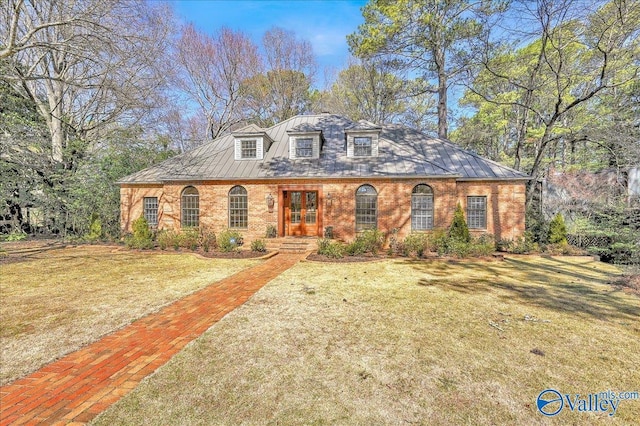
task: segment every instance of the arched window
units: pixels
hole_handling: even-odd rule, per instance
[[[412,230],[427,230],[433,228],[433,192],[431,187],[425,184],[419,184],[414,187],[411,196],[411,216]]]
[[[199,227],[199,194],[197,189],[193,186],[189,186],[184,188],[181,195],[181,227]]]
[[[373,229],[377,227],[377,192],[373,186],[367,184],[359,187],[356,192],[356,230],[357,232],[368,229]]]
[[[229,192],[229,228],[234,229],[246,229],[248,226],[248,198],[246,189],[241,186],[234,186]]]

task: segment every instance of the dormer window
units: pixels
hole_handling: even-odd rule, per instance
[[[245,140],[241,140],[241,159],[255,159],[257,156],[257,140],[253,139],[249,139]]]
[[[354,137],[354,156],[372,156],[372,137]]]
[[[321,128],[313,126],[307,123],[304,123],[286,131],[289,136],[289,155],[290,159],[318,159],[321,151],[324,140]]]
[[[245,127],[232,133],[234,137],[234,160],[263,160],[266,152],[268,151],[273,141],[267,134],[265,130],[253,124]]]
[[[295,138],[295,156],[298,158],[313,158],[313,138]]]
[[[379,142],[381,127],[367,121],[362,120],[345,129],[346,137],[347,157],[378,157],[378,152]]]

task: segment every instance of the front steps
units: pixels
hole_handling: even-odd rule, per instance
[[[266,246],[268,251],[278,251],[282,253],[302,253],[314,251],[317,247],[317,242],[316,244],[317,237],[281,237],[279,238],[269,238],[265,239]]]

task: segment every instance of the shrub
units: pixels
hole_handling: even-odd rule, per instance
[[[242,245],[243,240],[242,236],[239,232],[231,230],[225,230],[218,236],[217,243],[220,251],[225,252],[229,252],[236,251],[240,245]]]
[[[277,230],[276,226],[272,225],[267,225],[265,236],[267,238],[276,238],[277,236]]]
[[[390,235],[389,240],[389,246],[388,253],[389,255],[396,254],[404,254],[404,246],[403,242],[399,240],[398,236],[399,228],[393,228]]]
[[[435,251],[440,255],[448,253],[448,248],[450,239],[449,239],[447,231],[443,229],[437,229],[432,232],[431,239],[432,239],[433,251]]]
[[[371,229],[360,232],[357,236],[356,239],[365,251],[363,252],[369,252],[375,254],[381,249],[384,243],[384,234],[380,231],[376,229]]]
[[[192,227],[184,228],[181,233],[181,237],[179,242],[179,246],[193,251],[197,250],[199,244],[200,236],[200,232],[198,228]]]
[[[319,238],[317,241],[317,253],[320,254],[324,254],[323,252],[327,250],[328,246],[333,242],[328,238]]]
[[[472,249],[472,244],[468,242],[461,241],[456,239],[451,239],[448,243],[447,248],[445,254],[453,255],[457,257],[462,258],[468,257],[471,253]]]
[[[526,224],[526,230],[530,232],[531,238],[532,243],[546,244],[548,242],[549,224],[545,219],[541,212],[533,208],[528,208],[526,212],[525,218]]]
[[[449,229],[449,238],[456,241],[463,242],[467,243],[471,241],[471,238],[461,205],[458,202],[454,215],[453,220]]]
[[[157,233],[156,237],[156,241],[158,245],[161,250],[165,250],[170,246],[173,244],[173,240],[175,232],[170,230],[162,230]]]
[[[149,228],[147,220],[142,216],[141,216],[132,223],[133,234],[126,237],[125,242],[126,246],[130,248],[148,249],[153,247],[153,233]]]
[[[175,251],[179,250],[183,243],[182,244],[183,234],[179,231],[173,231],[173,233],[171,243],[171,244]]]
[[[318,248],[317,253],[332,258],[340,258],[344,257],[345,248],[340,242],[334,241],[328,238],[322,238],[317,240]]]
[[[407,236],[403,242],[403,254],[408,256],[414,254],[418,257],[422,257],[426,252],[430,252],[432,244],[431,241],[431,237],[429,234],[421,233],[412,233]]]
[[[217,246],[215,233],[206,229],[202,228],[201,227],[199,239],[199,244],[205,252],[209,252],[211,249],[215,249]]]
[[[89,233],[85,237],[87,241],[91,242],[95,242],[101,239],[103,235],[102,227],[102,223],[98,215],[94,213],[91,217],[90,224]]]
[[[503,239],[496,243],[496,250],[516,254],[525,254],[533,252],[540,250],[539,249],[538,243],[534,242],[534,236],[532,231],[525,231],[524,237],[518,237],[513,240],[507,240]]]
[[[470,246],[470,254],[473,256],[488,256],[492,254],[495,250],[496,245],[493,236],[486,234],[484,234],[472,239]]]
[[[263,239],[258,239],[251,242],[251,251],[257,252],[261,252],[263,253],[267,251],[266,245]]]
[[[24,240],[27,238],[27,234],[24,231],[20,230],[15,230],[5,236],[4,240],[8,242],[15,242]]]
[[[366,253],[366,249],[365,242],[363,239],[356,238],[355,240],[345,246],[344,250],[348,256],[355,256],[360,255]]]
[[[554,217],[549,224],[548,239],[550,244],[567,244],[567,231],[565,223],[563,216],[559,213]]]

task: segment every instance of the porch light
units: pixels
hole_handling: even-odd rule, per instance
[[[271,193],[269,193],[266,198],[267,205],[269,213],[272,213],[274,208],[274,204],[275,202],[274,198]]]
[[[331,206],[332,204],[332,197],[331,193],[327,193],[326,198],[326,200],[327,206]]]

